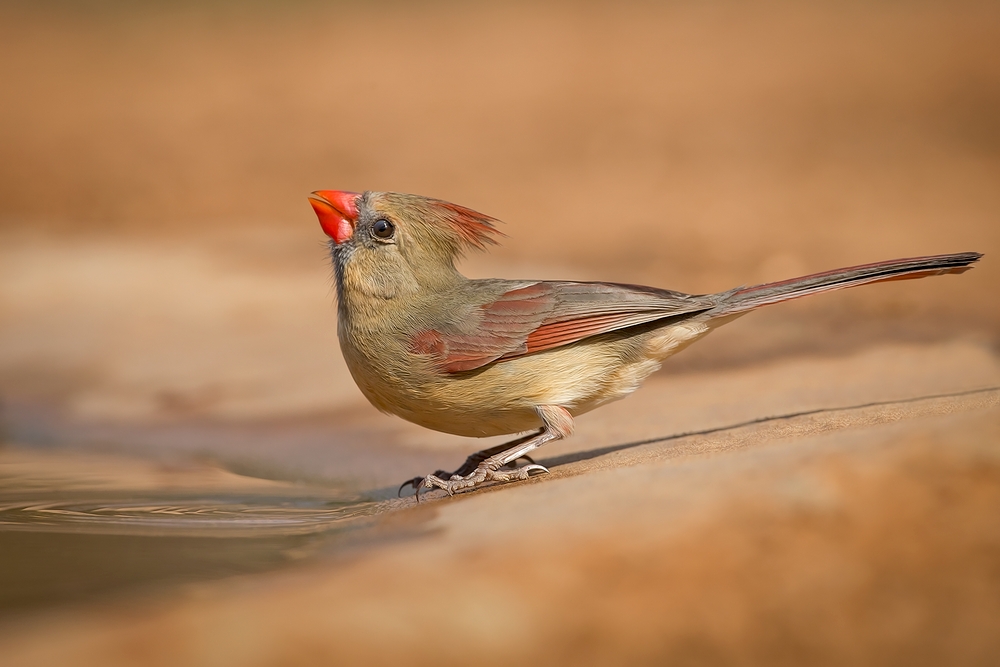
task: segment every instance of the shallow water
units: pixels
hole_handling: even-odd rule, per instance
[[[0,503],[0,530],[28,530],[51,532],[93,533],[97,534],[150,532],[156,534],[167,531],[173,534],[195,535],[208,532],[229,537],[254,536],[264,533],[287,534],[305,534],[328,529],[332,524],[361,515],[370,503],[338,503],[301,499],[265,498],[167,498],[140,500],[102,501],[68,500],[19,501]]]
[[[240,476],[208,464],[164,465],[160,462],[96,453],[0,448],[0,617],[68,602],[133,593],[161,591],[187,583],[264,570],[304,560],[320,552],[371,513],[376,504],[331,488],[311,487]]]

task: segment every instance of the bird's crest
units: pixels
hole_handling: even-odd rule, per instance
[[[504,235],[495,226],[499,221],[494,218],[457,204],[435,199],[426,199],[427,204],[430,209],[431,217],[454,233],[461,246],[482,250],[488,245],[498,244],[498,237]]]
[[[384,205],[416,227],[422,227],[430,238],[446,245],[448,254],[458,254],[467,249],[483,250],[489,245],[498,243],[497,237],[504,236],[496,227],[499,220],[460,205],[437,199],[422,196],[389,192],[382,193],[365,193],[366,199],[370,197],[381,203],[375,206]]]

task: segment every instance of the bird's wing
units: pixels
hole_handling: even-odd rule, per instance
[[[494,361],[508,359],[573,343],[586,338],[674,316],[702,312],[716,306],[716,300],[709,296],[696,296],[639,286],[607,283],[556,282],[538,282],[512,289],[477,308],[467,320],[457,326],[417,332],[409,343],[413,353],[433,355],[440,371],[454,373],[475,369]]]

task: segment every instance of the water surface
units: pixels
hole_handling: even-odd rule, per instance
[[[172,464],[91,452],[49,451],[10,447],[0,450],[0,617],[62,603],[122,594],[169,589],[180,584],[260,571],[308,559],[372,513],[375,504],[342,490],[244,477],[205,463]]]

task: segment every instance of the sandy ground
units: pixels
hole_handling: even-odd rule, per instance
[[[703,378],[691,389],[690,404],[704,406],[702,395],[743,395],[748,384],[762,387],[752,406],[767,415],[798,407],[797,413],[756,423],[738,422],[742,414],[691,417],[700,433],[656,432],[652,414],[675,394],[669,382],[655,381],[642,396],[641,421],[590,424],[591,444],[609,442],[592,431],[612,428],[633,440],[610,447],[572,450],[544,461],[554,472],[546,478],[447,500],[382,502],[375,522],[296,567],[70,607],[9,620],[0,636],[7,665],[89,664],[464,664],[557,663],[572,664],[990,664],[1000,650],[1000,524],[996,519],[1000,501],[1000,363],[983,350],[948,346],[917,350],[892,348],[834,361],[803,362]],[[970,383],[991,386],[909,401],[913,389],[938,378],[934,367],[900,384],[890,371],[935,361],[967,369]],[[813,396],[788,397],[803,374],[821,374],[837,367],[851,390],[817,386]],[[849,395],[866,402],[839,410],[807,409],[816,403],[843,400]]]
[[[212,494],[230,503],[187,508],[225,520],[183,542],[120,542],[132,528],[85,528],[93,547],[0,528],[0,649],[4,664],[429,664],[526,662],[578,664],[993,664],[1000,655],[1000,306],[1000,15],[995,4],[694,4],[254,4],[131,7],[118,3],[4,4],[0,13],[0,396],[0,524],[30,502],[148,500],[161,514]],[[400,190],[447,198],[504,219],[505,244],[461,264],[468,275],[615,280],[701,293],[891,257],[977,249],[987,257],[967,275],[875,286],[781,305],[744,318],[674,358],[637,395],[581,418],[575,436],[540,453],[553,474],[514,486],[419,504],[392,498],[400,480],[454,464],[485,443],[432,433],[376,413],[354,388],[337,348],[333,299],[322,237],[303,196],[315,188]],[[235,537],[240,504],[266,503],[350,529]]]

